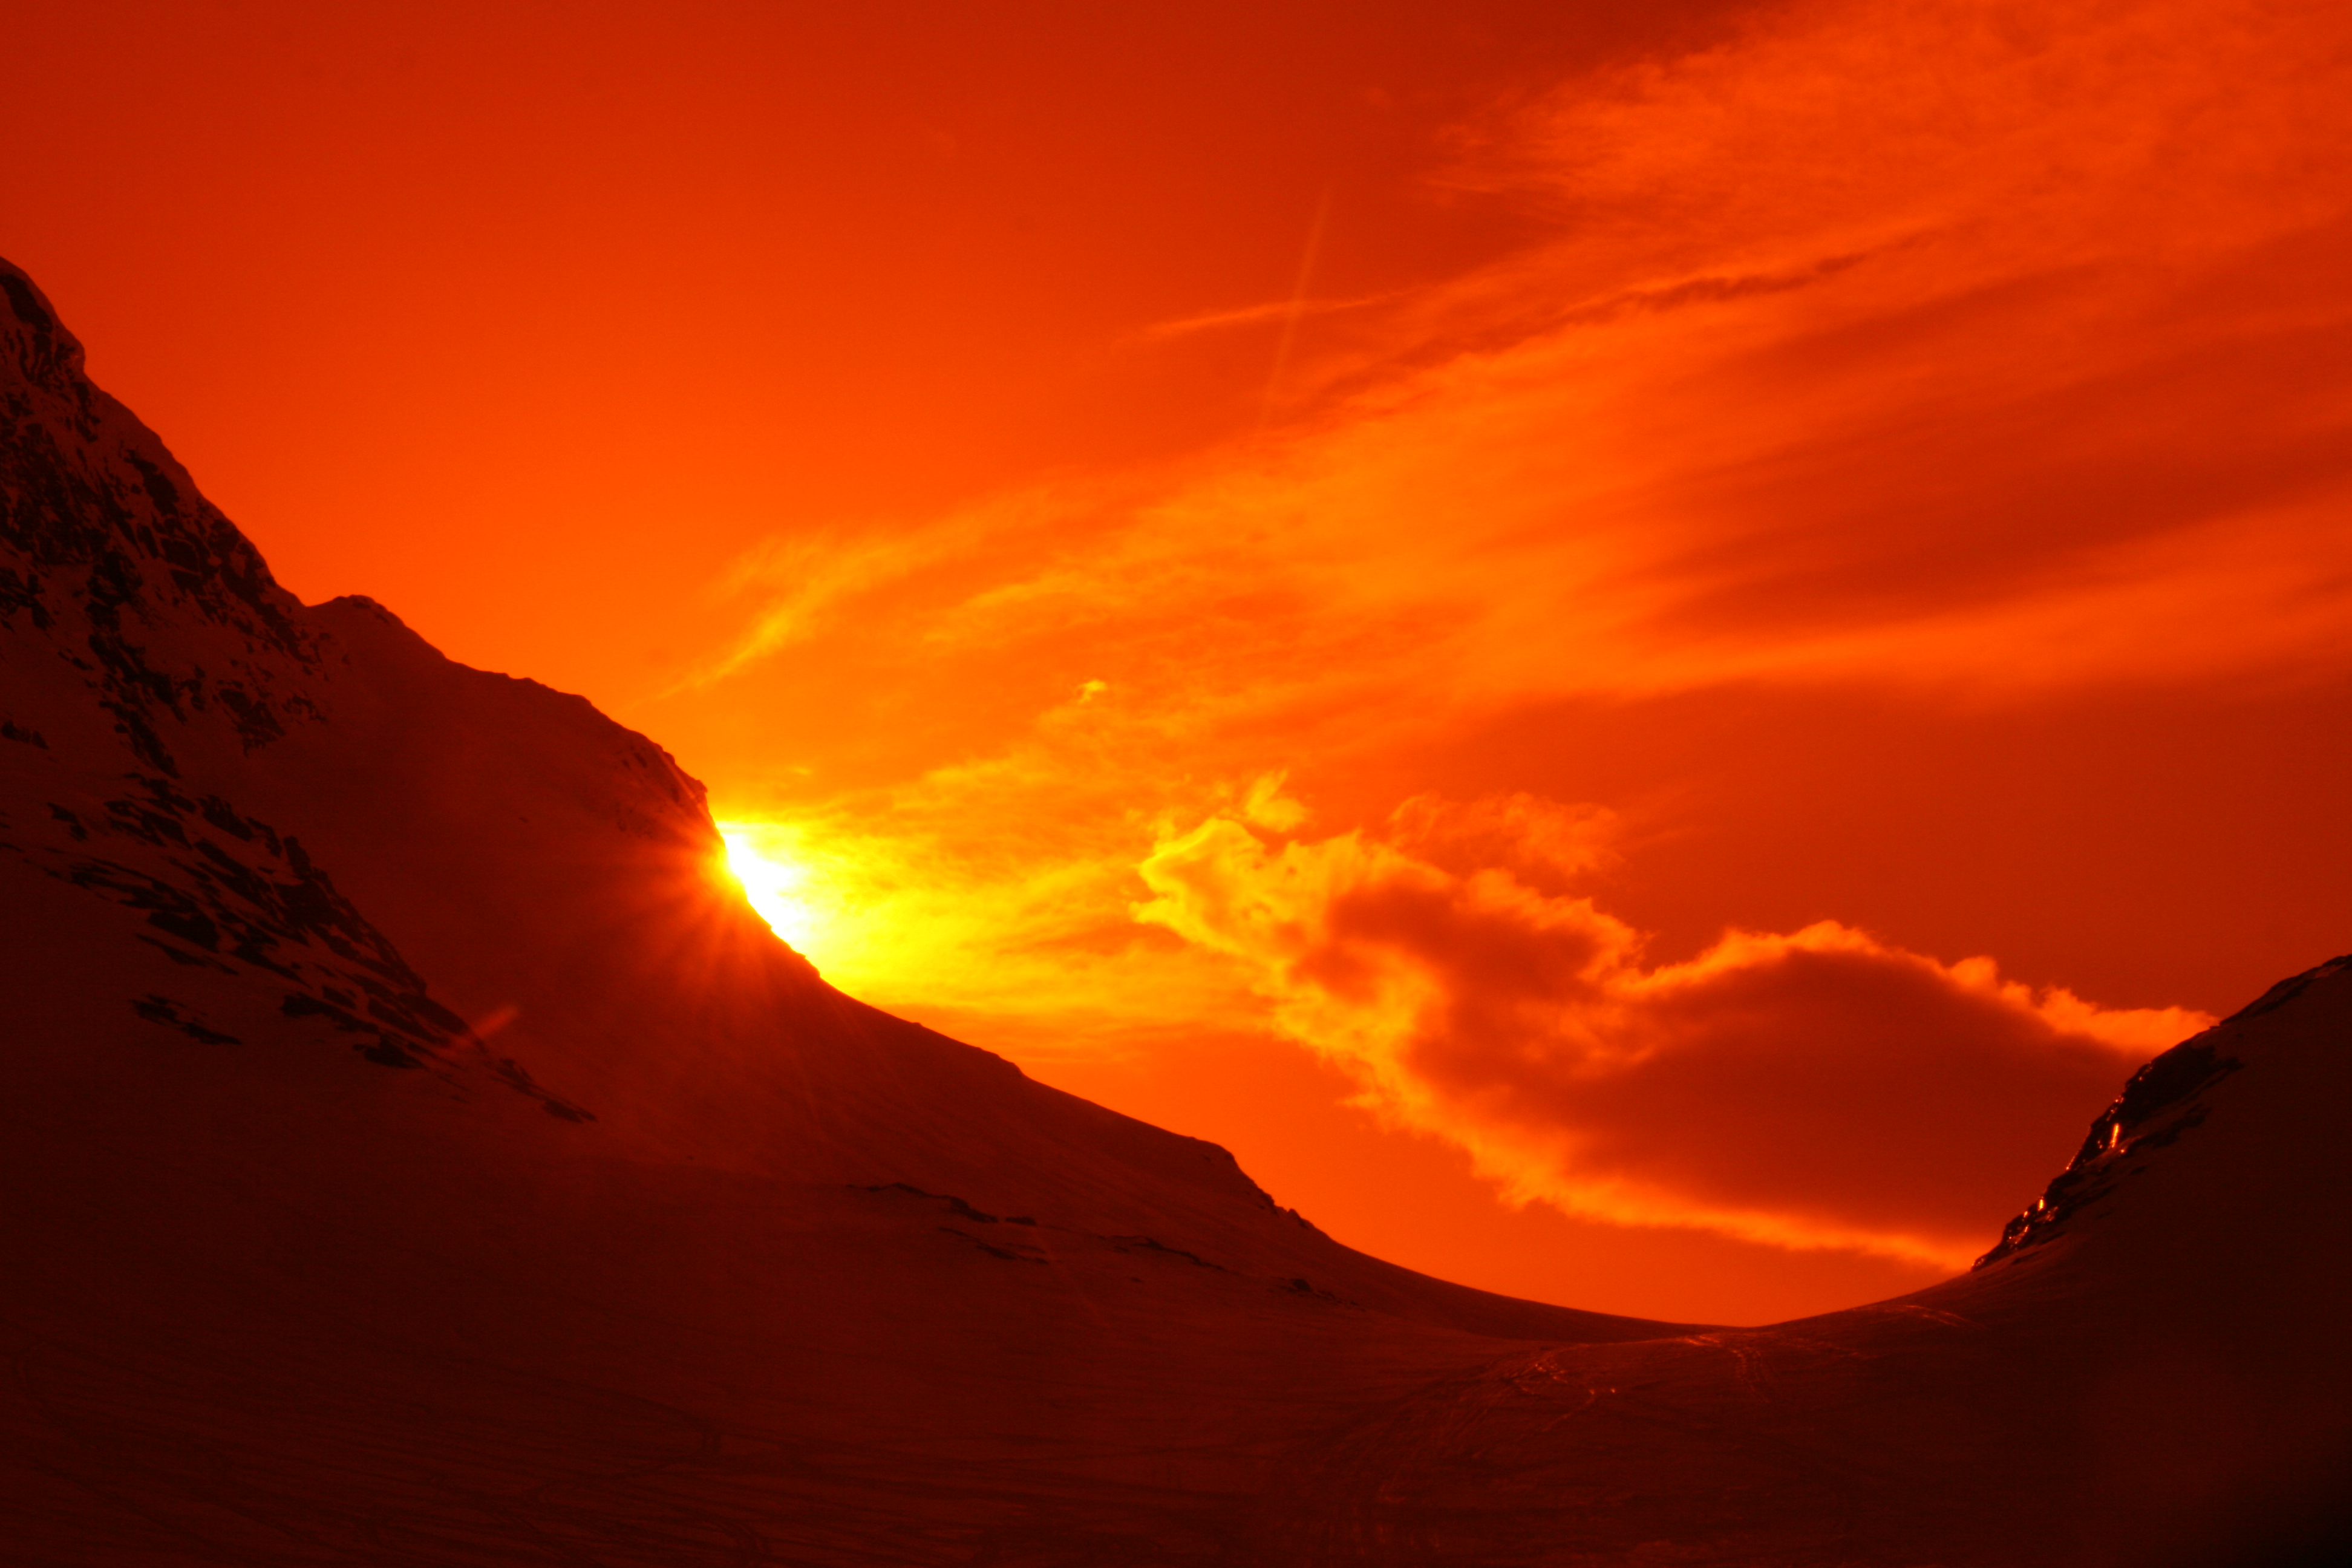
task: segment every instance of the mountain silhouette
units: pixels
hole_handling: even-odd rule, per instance
[[[564,693],[450,662],[369,599],[299,605],[149,430],[84,375],[79,348],[30,279],[0,263],[0,1217],[8,1281],[0,1298],[0,1531],[8,1561],[44,1564],[1421,1563],[2024,1564],[2322,1563],[2351,1537],[2352,1385],[2341,1328],[2352,1272],[2343,1149],[2352,963],[2325,963],[2141,1069],[2061,1173],[1969,1275],[1896,1301],[1761,1330],[1657,1323],[1510,1300],[1424,1277],[1341,1247],[1256,1187],[1226,1152],[1034,1083],[1008,1062],[845,997],[766,929],[727,880],[701,789],[658,746]]]

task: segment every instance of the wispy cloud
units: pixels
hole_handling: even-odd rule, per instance
[[[1688,963],[1646,964],[1638,934],[1570,888],[1630,847],[1551,806],[1423,807],[1374,834],[1266,842],[1302,825],[1240,783],[1286,766],[1398,757],[1482,726],[1538,746],[1513,718],[1570,695],[1633,702],[1708,688],[1861,688],[1964,709],[2135,686],[2304,681],[2352,668],[2352,12],[2247,1],[1839,3],[1774,8],[1720,47],[1575,82],[1481,129],[1454,174],[1549,215],[1552,237],[1446,286],[1346,308],[1348,333],[1302,333],[1284,381],[1288,424],[1148,472],[1066,478],[920,523],[762,547],[735,574],[754,624],[707,680],[734,701],[788,674],[801,717],[837,706],[895,749],[849,781],[822,766],[756,806],[830,854],[845,913],[833,973],[900,1006],[931,996],[1003,1016],[1266,1019],[1360,1069],[1377,1103],[1463,1142],[1515,1189],[1591,1211],[1952,1259],[2046,1173],[2051,1137],[2113,1088],[2122,1058],[2188,1029],[2185,1013],[2111,1013],[1832,923],[1727,938]],[[1288,301],[1166,326],[1165,336],[1287,320]]]
[[[1280,326],[1296,319],[1322,317],[1372,309],[1394,302],[1399,296],[1387,293],[1349,298],[1265,301],[1252,305],[1207,311],[1152,324],[1133,334],[1139,342],[1171,341],[1207,333]]]

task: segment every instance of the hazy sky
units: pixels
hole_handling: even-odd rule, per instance
[[[1825,1309],[1923,1283],[1989,1244],[2139,1059],[2352,937],[2352,14],[2329,4],[1004,4],[984,5],[56,4],[13,15],[0,237],[89,345],[92,374],[150,421],[306,600],[364,591],[459,659],[578,690],[665,743],[796,878],[786,932],[848,990],[1015,1058],[1040,1078],[1233,1149],[1262,1184],[1349,1243],[1465,1281],[1598,1309],[1743,1321]]]

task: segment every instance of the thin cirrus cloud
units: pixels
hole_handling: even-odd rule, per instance
[[[1525,868],[1527,820],[1436,849],[1422,827],[1301,840],[1237,784],[1277,769],[1391,755],[1570,694],[1641,699],[1741,683],[1895,689],[1927,702],[2014,703],[2127,684],[2297,680],[2352,666],[2352,279],[2350,12],[2252,1],[1895,5],[1864,0],[1777,8],[1715,47],[1585,78],[1458,134],[1446,179],[1506,193],[1549,218],[1552,237],[1450,284],[1310,319],[1284,374],[1290,425],[1146,473],[1068,477],[920,524],[844,534],[817,560],[781,544],[749,558],[730,586],[754,625],[709,679],[723,689],[793,665],[833,672],[820,700],[855,717],[805,731],[817,772],[768,805],[829,868],[842,912],[830,972],[901,1006],[940,994],[978,1013],[1248,1011],[1354,1068],[1386,1111],[1456,1140],[1517,1191],[1592,1213],[1952,1261],[2045,1173],[2052,1149],[2112,1091],[2121,1057],[2160,1047],[2198,1022],[2179,1010],[2117,1013],[2002,983],[1989,960],[1947,963],[1835,923],[1731,937],[1689,963],[1645,965],[1637,932],[1559,884],[1560,844],[1600,841],[1553,821],[1550,872]]]
[[[1996,691],[2341,664],[2352,651],[2352,542],[2337,525],[2352,479],[2352,394],[2332,371],[2352,342],[2352,216],[2339,155],[2352,128],[2334,67],[2352,28],[2332,7],[2126,5],[1797,7],[1773,29],[1695,57],[1579,83],[1496,128],[1459,169],[1557,215],[1556,240],[1382,311],[1294,363],[1290,395],[1321,385],[1320,413],[1289,431],[1149,475],[1063,482],[919,526],[832,541],[821,574],[773,548],[747,563],[736,584],[782,590],[738,659],[826,612],[914,633],[927,648],[1049,650],[1074,637],[1160,704],[1249,710],[1385,679],[1397,701],[1507,702],[1575,690],[1654,692],[1739,679],[1906,681]],[[1217,633],[1171,660],[1166,629],[1205,622]]]

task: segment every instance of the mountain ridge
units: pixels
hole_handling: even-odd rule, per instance
[[[448,661],[383,606],[358,595],[302,607],[142,423],[85,378],[80,348],[29,279],[3,266],[10,286],[6,546],[0,626],[16,639],[0,692],[9,722],[44,737],[20,772],[13,794],[68,815],[12,825],[29,865],[143,913],[142,942],[188,971],[245,972],[285,1016],[325,1025],[375,1065],[484,1076],[566,1120],[595,1123],[629,1158],[725,1163],[790,1179],[958,1192],[985,1212],[1053,1211],[1088,1234],[1155,1230],[1181,1251],[1243,1257],[1278,1279],[1339,1274],[1401,1310],[1463,1310],[1570,1331],[1625,1331],[1633,1321],[1496,1298],[1366,1259],[1278,1209],[1217,1146],[1161,1131],[1034,1083],[1007,1061],[844,998],[767,930],[718,870],[723,848],[697,783],[661,747],[569,693]],[[194,1006],[178,973],[127,1000],[150,1024],[231,1037],[256,1027]],[[1021,1139],[1050,1137],[1087,1173],[1062,1178]],[[1011,1141],[954,1123],[985,1110],[1023,1128]],[[1046,1181],[1041,1193],[1005,1181],[1022,1169]],[[496,1023],[496,1052],[475,1031]]]

